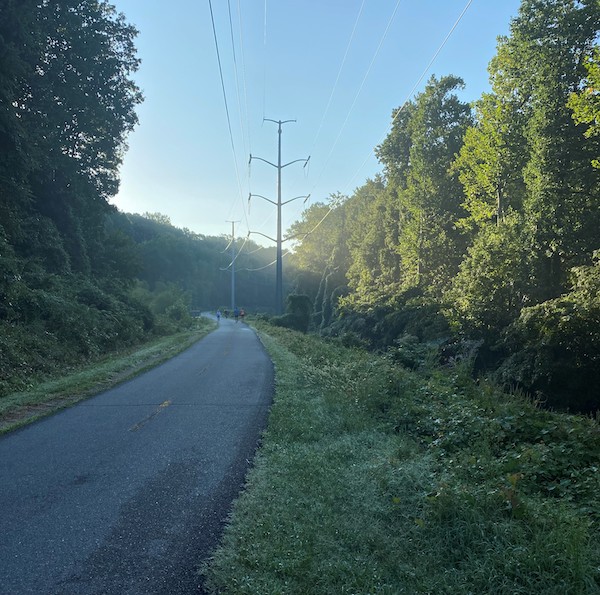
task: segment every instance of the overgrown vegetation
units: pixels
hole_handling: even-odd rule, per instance
[[[313,306],[308,296],[306,295],[288,294],[286,301],[286,313],[280,316],[275,316],[270,319],[271,324],[304,332],[308,331],[310,324]]]
[[[39,373],[28,380],[23,389],[5,394],[0,401],[0,434],[14,430],[14,429],[108,389],[172,357],[182,351],[201,338],[215,327],[215,322],[203,317],[195,320],[189,329],[145,342],[143,346],[134,347],[103,355],[83,364],[66,368],[61,367],[51,379],[41,380]]]
[[[108,203],[118,189],[118,170],[126,145],[127,134],[138,124],[135,110],[143,98],[132,77],[139,65],[134,43],[137,32],[107,0],[66,1],[0,0],[0,400],[13,391],[25,391],[38,382],[65,374],[88,363],[166,335],[184,331],[192,326],[190,311],[217,307],[229,290],[228,255],[222,255],[228,238],[211,238],[172,227],[167,217],[154,213],[143,216],[122,214]],[[259,268],[271,260],[270,250],[239,257],[238,292],[247,308],[270,307],[272,269],[250,277],[244,267]]]
[[[392,130],[376,151],[384,172],[348,196],[333,195],[329,205],[314,204],[292,228],[293,235],[305,237],[292,259],[303,272],[298,276],[297,291],[314,299],[313,329],[355,343],[383,349],[409,336],[443,346],[439,356],[479,343],[478,367],[497,372],[497,378],[537,395],[551,407],[591,412],[600,408],[598,373],[600,308],[597,286],[600,215],[600,168],[598,34],[600,27],[600,4],[595,0],[523,0],[518,14],[511,22],[510,35],[498,39],[497,53],[489,65],[491,91],[469,106],[458,98],[464,82],[456,76],[432,77],[423,91],[393,112]]]
[[[428,365],[426,357],[417,371],[399,365],[393,358],[269,325],[261,327],[261,336],[276,364],[276,395],[268,427],[244,492],[236,503],[221,546],[205,570],[206,583],[217,592],[234,594],[277,593],[406,593],[583,594],[600,593],[600,473],[600,428],[593,418],[546,412],[522,395],[504,393],[494,384],[473,382],[468,360],[444,368]]]

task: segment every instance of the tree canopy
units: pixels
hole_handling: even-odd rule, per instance
[[[343,201],[336,202],[329,217],[344,222],[344,232],[328,234],[328,241],[344,248],[347,258],[336,263],[345,275],[345,284],[338,292],[330,334],[356,333],[379,348],[402,339],[404,333],[431,337],[434,328],[439,342],[482,341],[483,362],[501,364],[503,378],[548,395],[556,387],[553,403],[574,403],[564,395],[570,378],[579,380],[581,403],[600,402],[594,370],[597,363],[596,336],[600,328],[597,297],[582,293],[581,282],[597,278],[594,255],[600,246],[599,105],[598,97],[600,53],[597,34],[600,29],[600,4],[595,0],[523,0],[517,16],[512,20],[509,35],[498,39],[497,53],[489,65],[491,90],[470,106],[460,101],[455,93],[463,84],[459,76],[432,77],[422,92],[392,113],[392,131],[375,150],[383,169],[383,178],[371,181]],[[298,265],[317,271],[325,265],[311,255],[320,253],[313,238],[307,237],[298,249]],[[550,370],[560,359],[561,382]],[[577,335],[577,349],[566,346]],[[558,323],[561,331],[548,330]],[[448,324],[439,324],[441,314]]]
[[[190,325],[190,309],[216,308],[228,304],[230,283],[229,255],[223,253],[229,238],[209,238],[174,228],[162,214],[145,216],[120,214],[109,202],[118,190],[120,164],[127,146],[127,136],[137,124],[136,109],[143,97],[132,76],[140,65],[134,44],[137,32],[107,0],[0,0],[0,394],[26,386],[33,379],[111,352]],[[238,261],[238,295],[247,309],[272,307],[271,269],[264,266],[273,260],[273,251],[249,243]],[[248,268],[265,270],[249,274]],[[248,246],[257,252],[250,256]]]
[[[459,358],[479,345],[479,364],[559,405],[577,406],[568,387],[576,386],[581,407],[600,407],[597,370],[600,303],[597,290],[600,213],[600,48],[600,5],[597,0],[524,0],[489,66],[491,90],[470,105],[459,99],[463,81],[458,75],[432,76],[419,94],[392,112],[391,131],[375,151],[383,171],[347,196],[336,194],[306,210],[289,231],[297,244],[285,265],[291,302],[302,311],[302,326],[378,348],[414,346],[416,340],[435,341],[442,359]],[[107,0],[0,0],[0,368],[17,378],[26,378],[40,352],[27,338],[31,332],[44,353],[60,353],[60,346],[71,345],[61,361],[72,361],[143,340],[149,333],[166,331],[186,322],[190,307],[224,307],[228,301],[229,273],[228,237],[212,238],[174,228],[163,214],[125,215],[108,203],[119,187],[118,171],[142,96],[132,77],[139,65],[134,44],[136,31]],[[246,241],[236,261],[238,292],[244,307],[269,311],[273,302],[273,251]]]

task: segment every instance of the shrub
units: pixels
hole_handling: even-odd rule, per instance
[[[421,342],[415,336],[406,334],[394,341],[394,346],[388,349],[388,355],[396,362],[410,369],[418,369],[425,365],[435,348]]]
[[[287,298],[287,311],[285,315],[273,317],[271,320],[272,325],[293,329],[305,333],[308,331],[313,307],[310,299],[307,295],[297,294],[290,294]]]
[[[600,409],[600,260],[594,266],[580,267],[573,270],[573,290],[565,295],[522,310],[520,315],[510,326],[505,335],[505,345],[511,352],[511,356],[498,368],[497,377],[505,383],[516,383],[537,394],[553,407],[583,411]]]

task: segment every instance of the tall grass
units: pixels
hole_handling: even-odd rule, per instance
[[[598,534],[600,487],[597,470],[600,453],[600,432],[595,420],[540,411],[525,398],[506,395],[490,384],[476,385],[462,369],[409,371],[388,358],[346,348],[288,330],[264,327],[260,334],[275,363],[277,388],[269,425],[243,494],[237,501],[220,547],[204,570],[207,588],[226,594],[399,593],[465,594],[600,593],[600,552]]]
[[[38,380],[32,378],[26,390],[14,391],[0,397],[0,435],[8,432],[96,394],[145,371],[176,355],[207,334],[216,327],[214,322],[207,318],[196,319],[190,329],[152,340],[141,345],[97,358],[77,367],[62,370],[61,375],[57,369],[49,378]]]

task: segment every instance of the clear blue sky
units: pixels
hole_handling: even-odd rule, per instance
[[[467,85],[460,97],[472,102],[489,89],[487,67],[496,50],[497,37],[508,33],[510,19],[517,14],[520,0],[474,0],[429,70],[425,70],[468,3],[464,0],[322,0],[211,0],[229,110],[235,156],[228,127],[208,0],[112,0],[113,5],[140,31],[136,44],[142,65],[135,77],[146,98],[138,110],[140,124],[129,138],[129,149],[122,164],[120,193],[112,200],[122,212],[159,212],[169,216],[174,225],[207,235],[230,234],[231,226],[226,220],[238,220],[236,236],[245,237],[249,230],[275,236],[275,206],[255,197],[248,208],[247,200],[249,192],[276,200],[276,169],[256,160],[248,169],[249,154],[277,163],[277,126],[262,119],[297,120],[282,127],[282,163],[311,156],[308,169],[297,163],[283,169],[282,200],[311,193],[310,202],[326,201],[332,193],[348,194],[382,169],[372,152],[389,131],[392,110],[423,89],[428,77],[451,74],[462,77]],[[302,215],[302,199],[283,207],[283,230]],[[262,236],[253,235],[255,242],[270,245]]]

